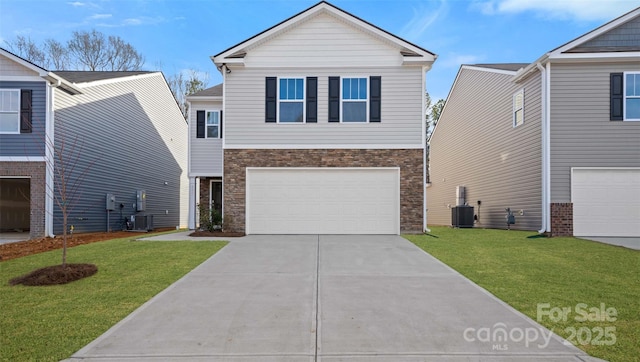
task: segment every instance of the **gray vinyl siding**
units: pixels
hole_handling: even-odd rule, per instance
[[[608,52],[615,51],[615,48],[619,48],[619,50],[631,49],[636,50],[640,49],[640,16],[605,33],[598,36],[593,39],[570,50],[569,52]]]
[[[145,190],[147,197],[146,214],[154,214],[154,227],[167,227],[186,226],[188,203],[187,160],[187,126],[161,74],[157,73],[152,76],[144,76],[129,80],[109,81],[98,85],[82,87],[83,94],[72,96],[56,90],[56,146],[60,148],[64,144],[66,148],[67,164],[75,164],[75,175],[87,169],[86,176],[81,177],[69,223],[77,232],[104,231],[107,227],[107,213],[105,209],[105,199],[107,192],[115,195],[117,205],[123,204],[122,214],[118,207],[110,215],[110,228],[118,231],[121,227],[122,216],[135,215],[136,190]],[[61,232],[61,211],[55,207],[54,230],[56,234]],[[76,138],[79,142],[76,150],[80,157],[73,157],[71,145]]]
[[[540,76],[537,72],[519,84],[512,83],[512,75],[468,69],[462,69],[448,99],[436,129],[430,141],[430,175],[431,185],[427,190],[427,219],[429,225],[451,225],[451,207],[456,206],[456,185],[466,186],[466,200],[478,217],[477,227],[506,228],[505,208],[509,207],[516,212],[515,229],[536,230],[541,227],[541,101]],[[524,87],[524,124],[514,128],[512,120],[512,95]],[[525,211],[523,217],[518,214],[519,210]],[[478,209],[477,200],[482,203]]]
[[[222,101],[191,101],[189,133],[190,141],[190,176],[222,176],[222,164],[223,160],[222,139],[202,138],[197,138],[197,110],[211,111],[216,110],[222,110]],[[227,114],[223,112],[223,123],[224,123]],[[223,130],[225,130],[226,124],[223,124]]]
[[[552,64],[551,71],[551,202],[556,203],[571,202],[571,167],[640,167],[640,122],[624,121],[610,121],[609,108],[610,72],[640,71],[640,63],[636,62],[622,63]]]
[[[344,68],[249,68],[235,70],[226,76],[225,113],[226,122],[225,127],[226,146],[243,145],[251,145],[255,147],[262,145],[354,145],[422,145],[422,102],[424,95],[422,67],[412,67],[392,66],[367,68],[362,67]],[[328,123],[328,80],[329,76],[357,77],[381,76],[381,122],[362,124]],[[311,124],[289,124],[265,123],[265,77],[303,77],[318,77],[318,122]]]
[[[0,81],[0,89],[32,89],[32,122],[33,128],[32,133],[14,134],[0,134],[0,156],[13,156],[17,157],[32,156],[44,157],[45,148],[46,106],[47,108],[46,89],[47,86],[45,81],[40,82],[20,81]]]

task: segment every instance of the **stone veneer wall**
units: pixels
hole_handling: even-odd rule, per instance
[[[45,178],[46,166],[46,162],[0,162],[0,176],[22,176],[30,178],[30,207],[31,211],[30,224],[30,238],[37,238],[45,235],[45,206],[46,184]]]
[[[233,216],[233,228],[237,231],[245,231],[245,203],[246,167],[400,167],[400,224],[402,232],[423,232],[423,194],[424,190],[423,179],[423,149],[278,149],[274,150],[266,149],[224,149],[224,193],[223,200],[225,215]]]
[[[551,237],[560,236],[573,236],[573,203],[551,203]]]

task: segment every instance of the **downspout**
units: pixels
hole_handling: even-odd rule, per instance
[[[191,136],[192,138],[191,129],[192,125],[191,114],[191,102],[187,100],[188,115],[187,113],[188,133],[188,160],[187,171],[189,190],[188,224],[187,226],[189,230],[195,230],[196,225],[195,221],[196,209],[196,182],[195,178],[191,174],[191,163],[192,159],[191,148]]]
[[[550,126],[549,121],[550,117],[549,110],[549,86],[548,77],[549,63],[547,63],[547,68],[543,67],[539,62],[535,65],[541,73],[541,130],[542,152],[541,173],[542,179],[541,196],[542,212],[541,227],[538,233],[542,234],[548,231],[549,227],[549,222],[550,204],[549,200],[550,148],[550,131],[549,133]]]
[[[427,194],[426,190],[427,180],[427,149],[426,134],[427,130],[426,125],[426,101],[424,93],[422,96],[422,131],[423,155],[423,182],[422,186],[423,198],[423,232],[429,233],[430,231],[427,226]],[[423,83],[423,88],[426,92],[426,74],[428,70],[426,66],[423,66],[422,71]]]
[[[54,201],[55,186],[54,183],[54,173],[55,161],[53,155],[55,145],[54,140],[55,124],[54,95],[55,89],[61,85],[61,81],[59,78],[55,84],[51,83],[46,87],[46,95],[49,106],[46,113],[45,128],[45,209],[45,236],[55,237],[53,229]]]

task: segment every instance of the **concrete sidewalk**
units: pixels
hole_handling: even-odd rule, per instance
[[[209,361],[327,361],[596,361],[577,348],[564,344],[562,340],[399,236],[305,236],[250,236],[236,239],[211,258],[155,297],[94,341],[73,355],[71,361],[129,361],[133,360],[166,361],[204,360]]]

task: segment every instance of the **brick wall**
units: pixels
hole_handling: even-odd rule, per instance
[[[387,150],[365,149],[299,149],[293,150],[237,149],[225,149],[224,154],[224,202],[225,214],[232,215],[234,223],[233,227],[238,231],[245,231],[245,196],[246,168],[251,167],[400,167],[400,224],[402,232],[421,232],[423,228],[423,149],[395,149]]]
[[[551,236],[573,236],[573,203],[551,203]]]
[[[30,237],[35,238],[44,236],[45,232],[45,205],[46,185],[45,180],[46,166],[46,162],[0,162],[0,177],[5,176],[22,176],[30,178],[30,207],[31,211],[30,220]]]

